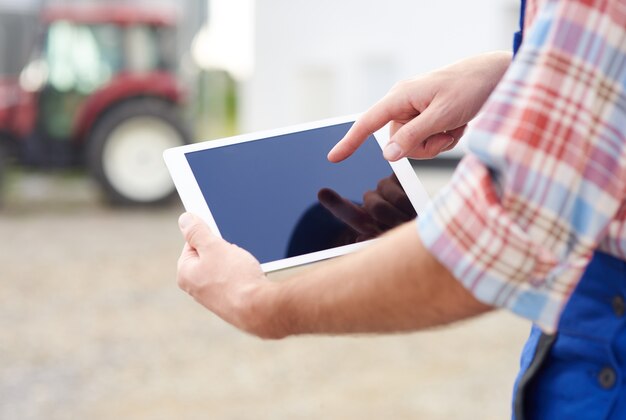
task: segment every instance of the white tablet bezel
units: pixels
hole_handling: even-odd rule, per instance
[[[187,153],[264,139],[282,135],[351,122],[357,119],[359,115],[352,115],[285,127],[278,129],[256,132],[181,146],[165,150],[163,154],[164,159],[186,211],[196,214],[205,221],[215,234],[222,237],[220,230],[207,204],[185,156]],[[391,167],[408,196],[418,215],[423,211],[429,199],[428,195],[407,158],[394,162],[390,162]],[[342,255],[357,250],[376,239],[353,244],[342,246],[312,253],[282,259],[261,264],[263,271],[268,272],[297,266]],[[388,130],[384,128],[373,134],[382,150],[388,139]]]

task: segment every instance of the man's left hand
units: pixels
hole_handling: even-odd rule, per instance
[[[262,289],[271,286],[263,272],[258,261],[248,252],[237,246],[227,242],[212,233],[207,225],[199,218],[189,213],[184,213],[179,219],[179,226],[186,242],[178,263],[178,271],[177,280],[179,287],[190,295],[197,301],[226,321],[241,329],[259,336],[264,336],[262,312],[255,307]]]

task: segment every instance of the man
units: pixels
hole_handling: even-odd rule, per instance
[[[181,215],[180,225],[187,243],[179,262],[179,285],[199,302],[233,325],[264,338],[278,338],[293,334],[412,331],[474,316],[502,306],[536,323],[522,358],[522,369],[516,387],[514,410],[515,418],[626,418],[626,325],[624,297],[626,293],[626,155],[626,0],[536,0],[522,3],[523,43],[512,63],[506,53],[484,54],[399,84],[362,116],[328,156],[332,162],[347,158],[370,133],[390,122],[392,135],[383,155],[393,161],[405,156],[426,158],[453,147],[480,109],[482,113],[466,135],[472,153],[461,162],[451,182],[417,221],[402,225],[365,250],[310,268],[279,284],[268,282],[252,255],[212,235],[203,223],[190,214]]]

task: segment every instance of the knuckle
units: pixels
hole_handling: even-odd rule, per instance
[[[429,159],[436,157],[440,152],[441,151],[431,148],[427,148],[425,151],[425,157]]]
[[[187,238],[187,242],[192,245],[194,249],[205,249],[209,247],[213,242],[210,235],[207,230],[208,228],[202,225],[198,224],[191,227],[188,232]]]
[[[199,225],[195,225],[191,226],[187,232],[187,234],[188,242],[196,243],[196,242],[200,235],[200,232]]]
[[[395,141],[401,145],[406,146],[414,144],[422,140],[418,137],[419,135],[419,131],[418,127],[414,124],[406,124],[403,128],[403,130],[398,132]]]
[[[404,91],[410,83],[410,79],[404,79],[399,81],[398,81],[393,84],[389,92],[393,92]]]

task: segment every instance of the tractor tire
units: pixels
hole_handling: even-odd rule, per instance
[[[86,162],[92,174],[102,187],[110,203],[116,205],[158,205],[168,203],[175,194],[175,189],[162,157],[163,151],[168,148],[188,144],[190,140],[187,128],[178,115],[178,109],[173,105],[161,100],[147,98],[128,101],[116,106],[101,117],[95,126],[87,142]]]

